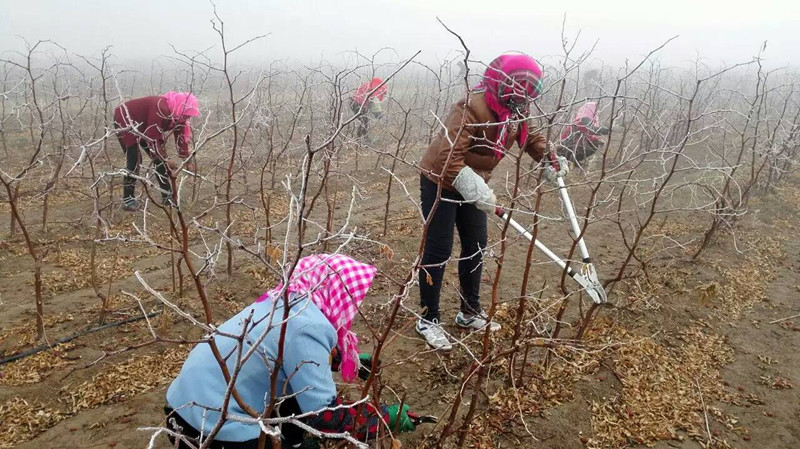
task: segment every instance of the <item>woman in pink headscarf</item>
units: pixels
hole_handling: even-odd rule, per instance
[[[345,382],[354,382],[360,374],[359,366],[372,367],[371,359],[359,354],[358,339],[351,329],[354,320],[378,269],[343,255],[317,254],[300,259],[285,289],[280,285],[262,295],[258,300],[218,327],[214,340],[220,353],[226,357],[228,369],[233,373],[239,367],[235,384],[238,397],[249,407],[262,415],[271,401],[273,371],[277,370],[275,395],[279,405],[272,417],[302,415],[301,422],[323,432],[349,432],[357,438],[364,440],[376,437],[381,425],[404,433],[416,429],[407,405],[382,405],[379,410],[369,403],[357,417],[357,407],[345,402],[338,394],[333,372],[340,371]],[[208,344],[202,342],[191,351],[179,374],[167,391],[168,428],[177,430],[199,446],[199,435],[206,435],[222,421],[221,429],[215,436],[210,448],[256,448],[261,430],[258,424],[248,420],[244,405],[234,398],[230,400],[225,417],[220,412],[229,386]],[[281,428],[283,448],[296,447],[303,442],[303,429],[287,422]],[[277,365],[284,315],[284,290],[288,296],[289,317],[285,322],[282,362]],[[243,346],[239,351],[237,335],[245,335]],[[253,345],[258,345],[250,358],[244,358]]]
[[[439,204],[427,232],[419,280],[421,300],[424,313],[417,323],[417,330],[434,349],[450,350],[451,343],[439,323],[439,306],[444,266],[451,256],[455,227],[460,235],[461,251],[458,266],[461,306],[455,322],[460,327],[478,331],[488,325],[494,330],[500,329],[499,323],[490,323],[480,305],[479,289],[482,276],[482,253],[487,243],[487,213],[494,213],[497,199],[488,184],[492,171],[506,155],[515,142],[536,161],[541,161],[547,148],[545,136],[530,132],[525,119],[529,116],[529,103],[542,93],[543,73],[538,63],[530,56],[518,52],[498,56],[487,68],[480,83],[452,108],[444,122],[446,129],[434,138],[422,159],[420,185],[422,209],[426,217],[430,212],[437,195],[437,184],[442,183],[442,200]]]
[[[599,126],[599,119],[596,112],[597,102],[590,101],[581,106],[577,112],[572,123],[565,128],[560,137],[561,143],[558,153],[569,160],[578,163],[590,157],[599,149],[603,147],[606,143],[598,136],[610,134],[608,128]]]
[[[159,185],[162,191],[162,199],[165,205],[174,205],[170,180],[165,163],[167,159],[163,146],[167,137],[171,132],[174,136],[179,156],[184,159],[190,156],[189,145],[191,134],[190,119],[199,115],[199,104],[197,98],[190,93],[172,91],[160,96],[153,96],[134,99],[119,105],[114,111],[114,125],[118,131],[118,138],[121,146],[126,155],[126,166],[129,173],[138,174],[141,158],[140,149],[154,160]],[[135,178],[127,175],[123,185],[123,209],[129,211],[138,210],[138,202],[134,196],[135,190]],[[190,162],[186,167],[190,171],[196,170]],[[170,167],[174,168],[178,166],[170,163]]]

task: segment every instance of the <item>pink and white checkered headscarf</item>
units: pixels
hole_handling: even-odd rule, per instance
[[[348,382],[355,380],[358,370],[358,338],[351,330],[352,322],[373,281],[377,271],[376,267],[357,261],[345,255],[318,254],[305,257],[300,260],[291,276],[287,290],[292,293],[303,294],[310,293],[311,301],[316,305],[337,331],[338,338],[337,345],[342,358],[341,371],[343,379]],[[263,294],[256,302],[262,301],[281,292],[282,284]]]

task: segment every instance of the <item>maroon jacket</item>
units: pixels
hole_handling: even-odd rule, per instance
[[[179,157],[185,158],[190,155],[188,143],[191,137],[191,130],[187,121],[174,123],[165,99],[160,96],[150,96],[130,100],[114,109],[114,120],[117,128],[126,128],[133,125],[138,133],[126,130],[118,133],[118,137],[125,148],[137,145],[145,145],[156,152],[159,157],[165,158],[163,147],[166,136],[172,131],[174,135]]]

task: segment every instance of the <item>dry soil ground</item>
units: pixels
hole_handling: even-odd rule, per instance
[[[800,183],[795,178],[776,192],[759,197],[737,230],[736,248],[730,235],[724,235],[696,264],[684,257],[667,266],[655,267],[649,282],[632,283],[614,293],[615,308],[604,309],[588,334],[590,352],[566,354],[548,369],[541,368],[542,352],[532,351],[529,384],[515,395],[499,374],[489,382],[467,444],[471,447],[527,447],[560,448],[641,446],[692,448],[707,442],[716,447],[800,448],[800,317],[777,321],[798,314],[800,291]],[[40,354],[0,366],[0,447],[41,448],[46,447],[145,448],[151,432],[139,429],[162,424],[165,389],[190,347],[160,343],[114,356],[89,367],[102,354],[150,339],[145,320],[105,329]],[[43,239],[53,241],[45,266],[47,335],[49,341],[96,325],[99,301],[89,282],[88,265],[91,235],[90,203],[63,189],[52,201],[54,226]],[[384,382],[419,411],[445,416],[468,360],[462,348],[443,358],[429,351],[412,330],[412,314],[402,313],[402,330],[384,355]],[[100,276],[104,291],[112,294],[110,322],[141,314],[138,303],[120,293],[122,289],[142,296],[146,310],[160,310],[157,302],[143,291],[132,274],[137,268],[156,288],[172,296],[171,256],[141,243],[108,242],[99,246]],[[19,238],[4,240],[0,249],[0,354],[13,354],[31,345],[33,332],[32,262]],[[419,228],[416,213],[400,188],[394,188],[389,235],[384,239],[394,254],[390,261],[377,245],[357,244],[351,251],[401,279],[418,246]],[[220,267],[210,289],[216,320],[222,322],[271,286],[272,280],[258,264],[238,256],[238,268],[229,280]],[[353,223],[380,237],[385,199],[385,173],[362,173],[368,198],[360,202]],[[525,251],[524,242],[517,239],[510,249],[501,291],[500,321],[508,327],[518,293]],[[617,265],[623,253],[617,238],[599,224],[586,235],[601,271]],[[362,313],[373,324],[384,322],[394,285],[380,277]],[[199,338],[202,334],[171,313],[151,318],[152,325],[169,337]],[[447,269],[443,316],[453,334],[462,335],[450,324],[457,309],[455,265]],[[401,439],[410,447],[435,439],[442,427],[425,426]],[[550,266],[536,266],[533,285],[558,284],[558,271]],[[116,212],[113,231],[132,234],[131,223],[142,217]],[[179,303],[200,316],[201,309],[189,282]],[[697,223],[675,221],[662,232],[689,233]],[[256,221],[240,211],[239,235],[252,232]],[[156,235],[163,230],[163,213],[157,210],[148,225]],[[357,325],[366,349],[372,343],[362,318]],[[417,177],[411,172],[404,173],[412,196],[416,196]],[[36,223],[36,203],[27,205],[31,222]],[[480,336],[469,336],[465,342],[476,349]],[[350,197],[349,189],[339,192],[341,205]],[[486,276],[489,281],[497,266],[489,262]],[[493,226],[489,238],[496,241],[500,227]],[[156,447],[168,447],[162,436]],[[553,223],[550,227],[563,230],[563,223]],[[413,291],[408,307],[416,305]],[[552,200],[545,206],[557,210]],[[7,223],[0,232],[8,236]]]

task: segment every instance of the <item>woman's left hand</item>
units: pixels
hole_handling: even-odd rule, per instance
[[[369,377],[371,373],[372,365],[372,358],[371,354],[367,353],[360,353],[359,356],[359,368],[358,377],[361,379],[366,381]],[[378,362],[378,367],[380,367],[380,359]]]

